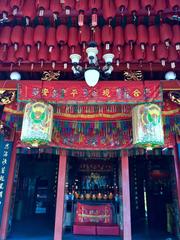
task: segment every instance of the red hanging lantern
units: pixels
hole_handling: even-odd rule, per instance
[[[23,41],[23,29],[22,27],[17,25],[17,27],[16,25],[13,29],[12,27],[11,40],[11,41],[14,46],[15,51],[22,45]]]
[[[18,62],[19,67],[21,63],[21,62],[27,60],[27,53],[26,48],[23,44],[22,46],[20,46],[16,53],[16,58]]]
[[[47,29],[46,44],[48,47],[50,53],[56,44],[56,29],[54,27],[50,27]]]
[[[6,61],[7,53],[7,51],[3,49],[5,48],[2,46],[0,46],[0,62],[2,63]]]
[[[146,49],[146,60],[148,63],[152,63],[156,60],[155,56],[155,52],[151,50],[153,49],[149,46],[147,46]]]
[[[91,9],[92,13],[92,20],[91,24],[93,27],[97,26],[98,22],[98,20],[97,13],[99,9],[102,9],[102,1],[100,0],[91,0],[87,1],[89,2],[89,9]]]
[[[153,25],[148,28],[149,38],[149,43],[151,46],[153,51],[155,51],[157,45],[159,44],[160,40],[160,36],[158,27],[157,27],[154,25]]]
[[[22,10],[22,13],[26,20],[26,25],[29,25],[30,21],[30,20],[34,19],[36,15],[36,11],[35,0],[25,0],[24,3]]]
[[[129,0],[129,4],[128,9],[132,14],[135,21],[136,19],[137,14],[140,9],[140,7],[139,0],[133,1],[135,0]]]
[[[67,43],[68,37],[68,31],[67,26],[62,24],[63,25],[59,25],[57,28],[56,35],[56,40],[58,44],[63,45]]]
[[[128,6],[128,0],[115,0],[115,4],[116,8],[120,9],[121,14],[123,15]]]
[[[2,14],[2,18],[5,20],[7,20],[8,15],[10,11],[10,7],[9,6],[8,1],[4,0],[0,0],[0,11]]]
[[[109,25],[104,25],[102,29],[102,42],[105,46],[106,50],[109,50],[111,43],[112,45],[113,39],[113,30],[111,26]]]
[[[42,68],[44,64],[44,61],[45,63],[48,59],[48,50],[46,45],[41,45],[41,46],[38,53],[38,60],[40,61],[41,67]]]
[[[164,42],[167,48],[168,47],[169,47],[170,44],[172,40],[173,35],[172,32],[171,26],[168,24],[161,24],[160,27],[160,36],[161,42]]]
[[[60,62],[60,50],[58,46],[56,44],[50,53],[49,56],[49,60],[50,60],[52,64],[52,68],[55,69],[56,64],[59,60]]]
[[[38,51],[39,50],[41,45],[45,44],[46,36],[46,30],[44,26],[43,25],[39,25],[35,28],[34,33],[34,42],[37,46]]]
[[[124,32],[122,27],[120,26],[116,26],[114,29],[114,47],[115,45],[119,52],[120,50],[121,52],[121,49],[124,45],[125,41],[124,40]]]
[[[59,0],[51,0],[50,3],[50,9],[53,13],[54,20],[57,20],[59,14],[62,10]]]
[[[132,50],[133,47],[133,44],[136,42],[137,38],[136,26],[133,24],[127,24],[125,28],[125,40],[127,44],[130,44]]]
[[[92,36],[94,43],[95,41],[98,46],[101,45],[102,41],[101,34],[101,30],[98,26],[94,28],[93,31],[93,38]]]
[[[155,52],[151,50],[153,49],[151,47],[147,45],[146,50],[146,60],[149,64],[150,66],[150,70],[152,74],[152,63],[155,62],[156,58],[155,57]]]
[[[174,11],[178,11],[180,6],[180,4],[179,0],[169,0],[169,4],[170,8]]]
[[[155,169],[151,171],[150,174],[151,177],[158,180],[158,179],[167,178],[169,175],[166,171],[158,169]]]
[[[33,39],[34,35],[34,28],[30,27],[26,27],[24,31],[24,37],[23,42],[27,49],[27,52],[30,52],[31,47],[34,45],[34,37]]]
[[[62,49],[61,47],[60,58],[60,62],[62,62],[64,66],[64,69],[67,69],[68,64],[69,60],[70,53],[69,48],[66,44]]]
[[[155,7],[155,11],[161,16],[164,11],[167,7],[167,2],[163,0],[158,0],[157,2],[156,0]]]
[[[15,50],[13,46],[10,46],[8,49],[7,54],[7,58],[6,60],[9,64],[10,62],[11,67],[10,65],[10,71],[12,71],[13,66],[16,62],[17,59],[16,58]]]
[[[83,25],[83,26],[79,28],[79,43],[83,45],[83,49],[85,49],[86,45],[90,42],[91,38],[90,37],[91,34],[90,29],[88,25]]]
[[[171,67],[173,70],[176,66],[176,62],[178,59],[178,54],[174,46],[170,46],[168,50],[168,59],[171,65]]]
[[[8,26],[4,26],[1,30],[0,39],[1,46],[2,44],[5,51],[7,47],[8,46],[11,44],[11,39],[10,41],[11,36],[12,28]]]
[[[176,50],[179,51],[180,49],[180,25],[173,25],[173,35],[172,42],[175,46]]]
[[[78,39],[78,29],[75,27],[71,27],[69,30],[68,44],[70,48],[73,48],[79,44]]]
[[[163,67],[166,65],[166,62],[168,58],[168,51],[164,44],[159,44],[157,48],[157,58],[161,63]]]
[[[31,64],[31,72],[34,68],[34,64],[37,63],[37,48],[34,46],[32,46],[30,52],[28,56],[28,60]]]
[[[133,56],[131,47],[129,45],[125,45],[124,50],[124,61],[127,65],[127,68],[130,69],[130,64],[133,60]]]
[[[151,12],[151,11],[154,7],[155,4],[155,0],[141,0],[141,4],[142,8],[146,9],[148,13],[149,17]]]
[[[118,66],[119,66],[121,61],[124,59],[124,56],[123,47],[120,52],[116,46],[114,46],[113,49],[114,59],[117,67]]]
[[[12,10],[12,14],[15,16],[21,8],[23,5],[24,1],[22,0],[10,0],[10,2],[9,3]]]
[[[65,9],[65,13],[66,15],[70,15],[71,14],[71,10],[75,8],[75,1],[73,0],[64,0],[64,3],[62,3],[63,8]]]
[[[45,11],[49,9],[49,0],[36,0],[36,9],[38,10],[39,14],[39,16],[44,16]]]
[[[137,28],[137,41],[140,46],[141,46],[141,50],[144,51],[145,49],[146,44],[147,46],[148,40],[148,30],[146,26],[144,25],[138,25]]]
[[[78,24],[79,26],[83,26],[84,24],[84,15],[85,13],[88,9],[88,1],[86,0],[80,0],[76,1],[76,9],[79,13],[78,18]]]
[[[114,4],[115,3],[111,0],[105,0],[107,1],[102,1],[103,5],[102,8],[103,12],[103,16],[105,20],[109,21],[113,18],[115,17],[116,11]]]
[[[139,46],[141,45],[135,45],[134,50],[134,56],[135,60],[139,62],[141,66],[142,64],[143,60],[144,62],[145,56],[145,51],[142,51],[141,47]]]

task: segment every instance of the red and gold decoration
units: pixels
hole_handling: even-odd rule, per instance
[[[0,105],[6,105],[11,103],[15,100],[16,92],[17,91],[9,90],[0,89]]]
[[[127,81],[139,81],[143,80],[143,76],[142,71],[138,70],[136,71],[124,71],[124,80]]]
[[[172,102],[177,104],[180,105],[180,92],[178,91],[172,91],[168,93],[170,94],[169,95],[170,99]]]
[[[133,137],[133,144],[139,147],[150,148],[150,149],[156,147],[164,145],[164,136],[162,118],[161,108],[158,105],[154,104],[142,104],[144,105],[139,105],[134,107],[132,111],[132,117]]]
[[[77,207],[75,219],[75,223],[97,223],[108,224],[112,224],[113,222],[113,213],[111,204],[103,204],[95,206],[96,205],[90,205],[79,203],[77,203]]]
[[[37,147],[40,145],[49,143],[51,140],[53,124],[53,107],[49,104],[40,101],[36,102],[32,102],[27,104],[24,111],[23,124],[22,123],[21,140],[24,144],[25,143],[29,144],[35,147]]]
[[[58,79],[60,76],[60,71],[55,72],[51,71],[44,71],[42,76],[41,80],[47,81],[51,81],[54,80],[54,81],[58,80]]]
[[[27,82],[19,83],[18,94],[18,101],[23,102],[29,101],[32,99],[37,100],[42,97],[44,100],[53,103],[60,104],[113,104],[111,103],[121,104],[125,103],[127,104],[144,103],[145,101],[152,102],[162,102],[162,96],[161,89],[159,81],[146,81],[143,85],[142,81],[137,84],[136,82],[123,82],[115,81],[111,82],[107,81],[100,82],[94,87],[88,87],[85,82],[78,82],[70,81],[68,82],[62,81],[60,82],[44,82],[42,90],[42,85],[40,82],[32,83]],[[145,93],[143,92],[145,88]]]

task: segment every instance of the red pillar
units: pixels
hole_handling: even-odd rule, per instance
[[[179,212],[180,210],[180,163],[178,153],[178,148],[176,140],[173,147],[174,152],[173,150],[174,154],[174,158],[175,172],[176,178],[177,194],[178,198]]]
[[[2,221],[0,229],[0,238],[1,240],[5,240],[7,236],[8,225],[8,221],[11,204],[11,198],[12,190],[13,186],[14,174],[16,159],[16,152],[17,138],[17,134],[15,134],[14,141],[11,158],[9,170],[8,178],[7,182],[5,198],[4,203],[3,213],[2,217]]]
[[[121,166],[122,168],[122,191],[123,209],[123,240],[130,240],[132,239],[131,228],[131,220],[130,201],[130,190],[129,171],[129,166],[128,151],[126,150],[122,150]]]
[[[54,240],[62,240],[63,232],[63,223],[64,205],[64,200],[65,188],[66,170],[67,158],[65,150],[60,153],[59,159],[59,163],[58,180],[57,191],[56,208],[55,225],[54,236]]]

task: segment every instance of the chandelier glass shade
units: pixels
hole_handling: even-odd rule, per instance
[[[75,76],[80,77],[84,77],[86,82],[88,86],[93,87],[98,83],[100,77],[104,79],[108,78],[111,74],[113,70],[113,66],[112,65],[114,56],[115,55],[111,53],[107,53],[103,55],[103,57],[105,64],[101,69],[99,65],[98,60],[97,53],[98,55],[98,50],[97,46],[95,42],[91,42],[86,50],[88,62],[89,65],[88,66],[84,68],[80,65],[80,61],[81,57],[80,55],[75,53],[70,55],[70,57],[72,65],[72,70]]]

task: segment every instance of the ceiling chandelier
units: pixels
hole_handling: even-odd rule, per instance
[[[90,42],[88,47],[86,50],[88,62],[88,66],[87,66],[83,68],[80,64],[81,55],[79,54],[74,53],[70,55],[70,57],[72,64],[72,70],[75,76],[78,77],[84,77],[86,82],[88,86],[93,87],[98,83],[100,77],[103,79],[107,79],[111,74],[113,70],[112,61],[113,63],[114,54],[110,53],[107,53],[103,55],[103,58],[105,62],[105,65],[104,65],[101,70],[99,63],[98,62],[98,56],[97,58],[98,51],[97,44],[94,42]]]

